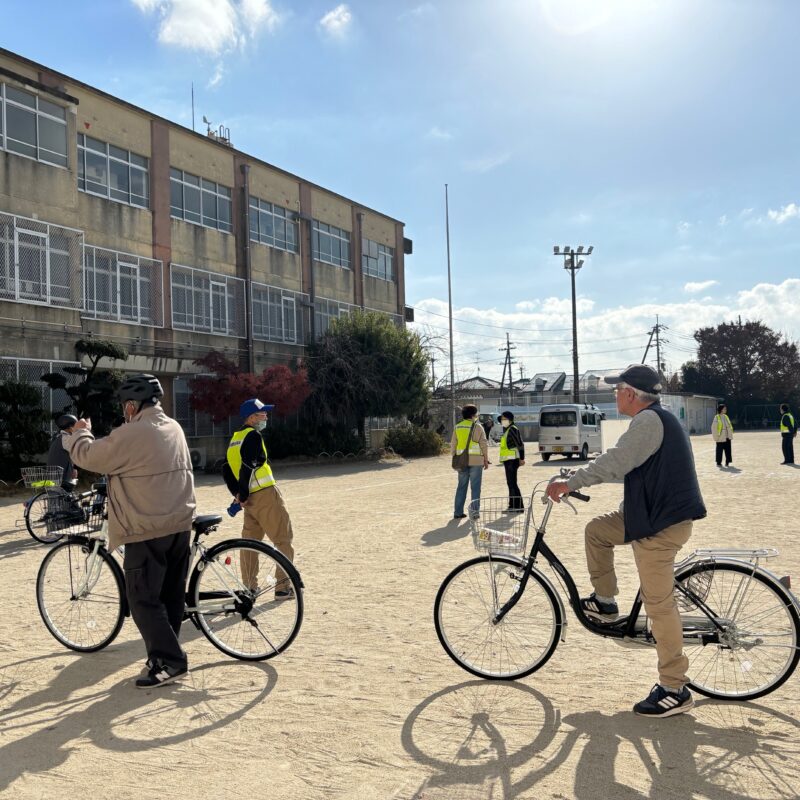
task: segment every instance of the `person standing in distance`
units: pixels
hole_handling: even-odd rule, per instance
[[[145,671],[136,681],[137,688],[153,688],[169,683],[188,673],[187,657],[178,640],[185,604],[185,587],[190,559],[190,530],[196,505],[191,458],[183,430],[177,422],[165,414],[160,403],[163,393],[160,383],[152,374],[126,376],[117,393],[126,423],[115,429],[105,438],[94,439],[89,420],[77,420],[71,436],[64,437],[64,446],[80,468],[107,475],[109,552],[124,544],[124,568],[128,602],[134,622],[142,635],[148,653]]]
[[[615,384],[617,411],[633,418],[628,429],[615,446],[565,481],[555,481],[548,486],[547,496],[555,502],[568,492],[604,482],[624,478],[624,497],[621,510],[592,519],[585,528],[585,544],[589,571],[594,593],[580,601],[585,613],[610,621],[618,616],[616,575],[614,569],[614,547],[631,543],[639,578],[643,603],[656,643],[659,680],[647,697],[634,706],[633,711],[642,716],[665,717],[688,711],[695,703],[687,687],[688,660],[683,651],[682,622],[674,595],[674,566],[676,554],[691,536],[693,520],[704,518],[707,513],[700,490],[689,438],[674,415],[660,405],[661,382],[657,372],[647,365],[631,365],[618,376],[605,378],[606,382]]]
[[[716,465],[721,467],[723,454],[724,452],[726,462],[725,466],[729,466],[732,462],[732,449],[733,427],[731,422],[727,414],[727,408],[725,404],[718,404],[718,414],[714,418],[711,428],[712,437],[716,444]]]
[[[780,463],[784,465],[790,464],[794,464],[794,454],[793,443],[797,433],[797,424],[788,404],[783,403],[780,407],[781,418],[780,421],[780,431],[782,439],[782,451],[784,460]]]
[[[292,524],[281,494],[277,487],[268,459],[267,448],[261,433],[266,426],[267,413],[274,406],[265,404],[255,397],[242,403],[239,411],[244,426],[233,435],[228,445],[226,463],[223,469],[223,475],[228,489],[244,510],[242,537],[261,540],[267,535],[276,548],[292,562],[294,557]],[[251,552],[242,552],[240,565],[244,584],[253,592],[258,592],[258,556]],[[284,572],[278,568],[274,595],[276,600],[287,600],[293,597],[294,591]]]
[[[525,461],[524,443],[520,430],[514,424],[514,414],[510,411],[505,411],[497,419],[503,427],[503,433],[500,443],[500,460],[503,464],[509,493],[509,499],[508,512],[520,512],[524,510],[524,505],[517,477],[519,467],[524,465]]]
[[[478,421],[478,408],[472,404],[462,407],[462,420],[455,426],[451,440],[451,455],[461,455],[466,451],[468,455],[468,466],[458,469],[458,480],[454,503],[454,519],[465,519],[464,506],[466,501],[468,484],[471,490],[471,499],[475,506],[472,514],[477,514],[481,494],[482,474],[489,467],[487,439],[483,428]]]

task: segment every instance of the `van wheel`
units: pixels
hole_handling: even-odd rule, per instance
[[[541,456],[543,461],[546,462],[550,460],[551,454],[552,453],[542,453]]]
[[[579,460],[584,461],[588,460],[588,444],[586,443],[585,442],[579,456]]]

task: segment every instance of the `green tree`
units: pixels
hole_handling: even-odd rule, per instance
[[[427,357],[417,334],[395,324],[385,315],[357,310],[333,322],[329,330],[309,346],[308,361],[309,378],[313,391],[305,407],[319,424],[335,427],[343,425],[358,428],[360,439],[364,439],[364,419],[369,416],[418,415],[426,407],[430,394]]]
[[[83,357],[89,360],[90,366],[65,367],[60,373],[48,373],[42,376],[42,381],[52,390],[61,389],[69,395],[71,402],[56,412],[56,415],[68,412],[73,409],[78,417],[87,417],[91,419],[93,430],[96,436],[103,436],[110,432],[113,423],[121,413],[120,406],[116,399],[116,392],[121,380],[120,372],[97,368],[102,358],[126,361],[128,354],[126,349],[110,341],[109,340],[78,340],[75,345],[75,350],[79,360]],[[76,375],[82,377],[79,383],[71,385],[67,375]]]
[[[20,469],[26,459],[47,450],[49,436],[45,429],[50,416],[41,407],[42,398],[40,390],[30,384],[13,381],[0,382],[0,446],[2,450],[2,465],[4,477],[18,480]]]
[[[744,322],[740,320],[697,330],[694,335],[698,348],[696,361],[686,363],[682,368],[683,390],[720,396],[728,403],[729,409],[737,412],[746,404],[775,403],[796,398],[800,384],[800,356],[797,345],[759,321]]]

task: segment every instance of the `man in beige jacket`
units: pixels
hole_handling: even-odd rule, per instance
[[[489,466],[487,439],[483,428],[478,420],[478,408],[472,404],[462,407],[462,419],[455,427],[451,440],[451,454],[460,455],[467,451],[468,455],[468,466],[458,470],[458,480],[454,503],[454,519],[465,519],[464,507],[469,485],[471,492],[471,514],[476,517],[479,510],[482,479],[482,474]]]
[[[190,559],[190,530],[195,507],[193,475],[188,445],[180,425],[164,413],[159,401],[164,392],[155,376],[142,374],[127,377],[118,392],[126,423],[112,431],[109,436],[95,440],[89,420],[78,420],[71,436],[64,436],[64,446],[78,467],[108,476],[109,551],[125,544],[124,565],[128,601],[132,617],[143,638],[147,651],[147,670],[136,681],[137,688],[151,688],[171,682],[187,673],[187,657],[178,640],[185,604],[185,585]]]

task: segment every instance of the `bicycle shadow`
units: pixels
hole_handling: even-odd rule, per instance
[[[237,721],[250,709],[263,701],[276,685],[277,673],[270,665],[254,662],[236,662],[227,659],[193,668],[185,681],[155,690],[139,690],[134,687],[128,659],[122,665],[118,653],[141,646],[138,640],[124,643],[111,652],[93,654],[89,657],[54,654],[16,662],[5,666],[2,672],[0,725],[6,737],[19,736],[0,748],[0,794],[22,776],[48,773],[63,764],[73,751],[83,747],[87,739],[100,749],[112,752],[130,753],[182,743],[203,736]],[[27,694],[25,687],[33,681],[27,673],[40,671],[38,667],[30,668],[33,663],[72,657],[72,661],[63,668],[56,662],[57,675],[43,688]],[[124,678],[108,686],[108,679],[121,670],[127,673]]]
[[[467,537],[470,533],[470,527],[466,519],[450,519],[445,526],[426,532],[422,535],[421,540],[424,547],[432,547]]]
[[[36,541],[29,535],[25,529],[15,529],[12,530],[0,532],[0,537],[10,536],[15,533],[19,534],[19,538],[15,538],[0,542],[0,560],[16,557],[38,549],[44,554],[49,546]]]
[[[562,716],[545,695],[521,683],[473,680],[443,689],[422,701],[407,717],[401,736],[403,746],[414,761],[432,770],[429,776],[402,797],[429,800],[488,798],[503,800],[535,796],[531,791],[546,778],[564,769],[564,777],[574,774],[574,791],[565,793],[576,800],[635,800],[702,797],[712,800],[748,800],[763,797],[797,800],[800,779],[800,722],[789,715],[754,703],[733,703],[702,699],[692,712],[665,721],[639,717],[627,710],[609,714],[594,710]]]

